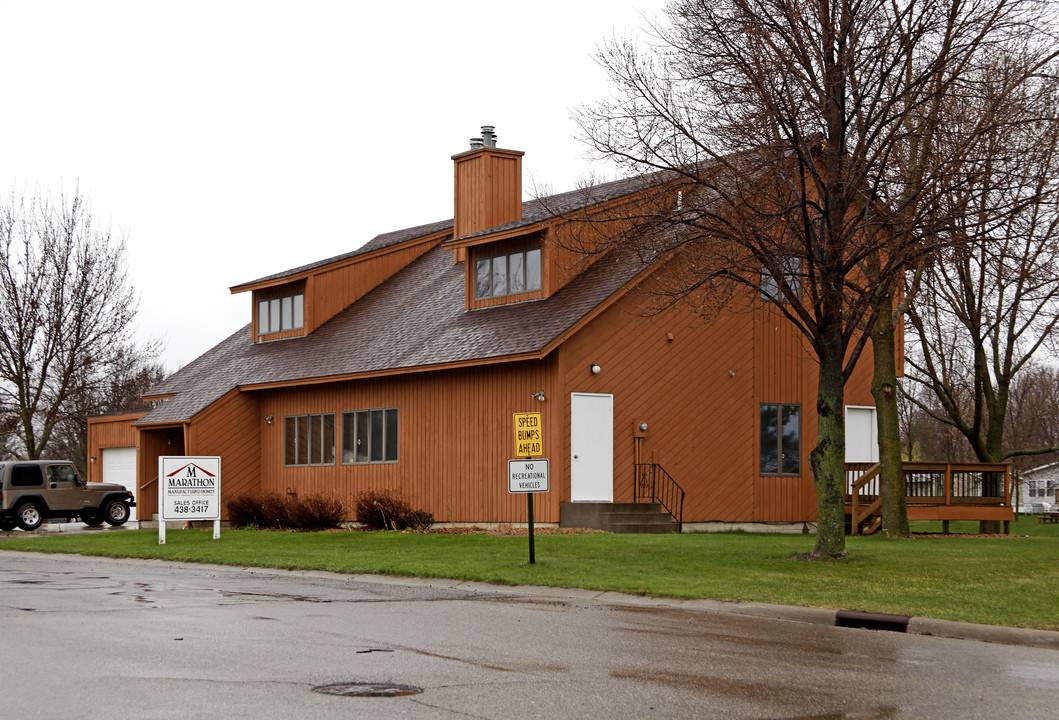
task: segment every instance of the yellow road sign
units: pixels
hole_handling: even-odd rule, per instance
[[[539,457],[543,455],[543,427],[540,412],[533,413],[513,413],[515,441],[515,455],[519,457]]]

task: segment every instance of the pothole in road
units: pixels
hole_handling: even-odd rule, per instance
[[[399,697],[420,694],[424,689],[416,686],[385,683],[364,683],[348,682],[313,687],[314,692],[331,695],[350,697]]]

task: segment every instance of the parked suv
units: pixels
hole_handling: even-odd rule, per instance
[[[124,524],[130,516],[130,508],[135,506],[134,496],[124,486],[112,483],[87,483],[81,480],[72,463],[66,461],[38,460],[34,461],[16,461],[0,463],[0,530],[12,530],[17,526],[25,530],[35,530],[46,520],[78,518],[89,526],[99,526],[104,522],[116,526]]]

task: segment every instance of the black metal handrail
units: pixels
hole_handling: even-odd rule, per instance
[[[659,503],[666,512],[672,516],[678,525],[678,532],[682,532],[682,519],[685,491],[680,486],[660,465],[653,463],[639,463],[635,465],[634,501],[648,500]]]

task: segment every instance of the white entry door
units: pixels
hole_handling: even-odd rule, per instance
[[[613,502],[613,395],[605,394],[571,393],[571,500],[575,502]]]
[[[136,467],[137,447],[121,447],[119,448],[103,448],[102,453],[102,476],[103,482],[111,482],[123,485],[137,497],[138,493]],[[138,520],[138,507],[132,507],[129,520]]]
[[[846,452],[845,461],[849,463],[877,463],[879,459],[877,432],[876,408],[863,406],[846,406],[846,422],[845,426],[846,444]]]

